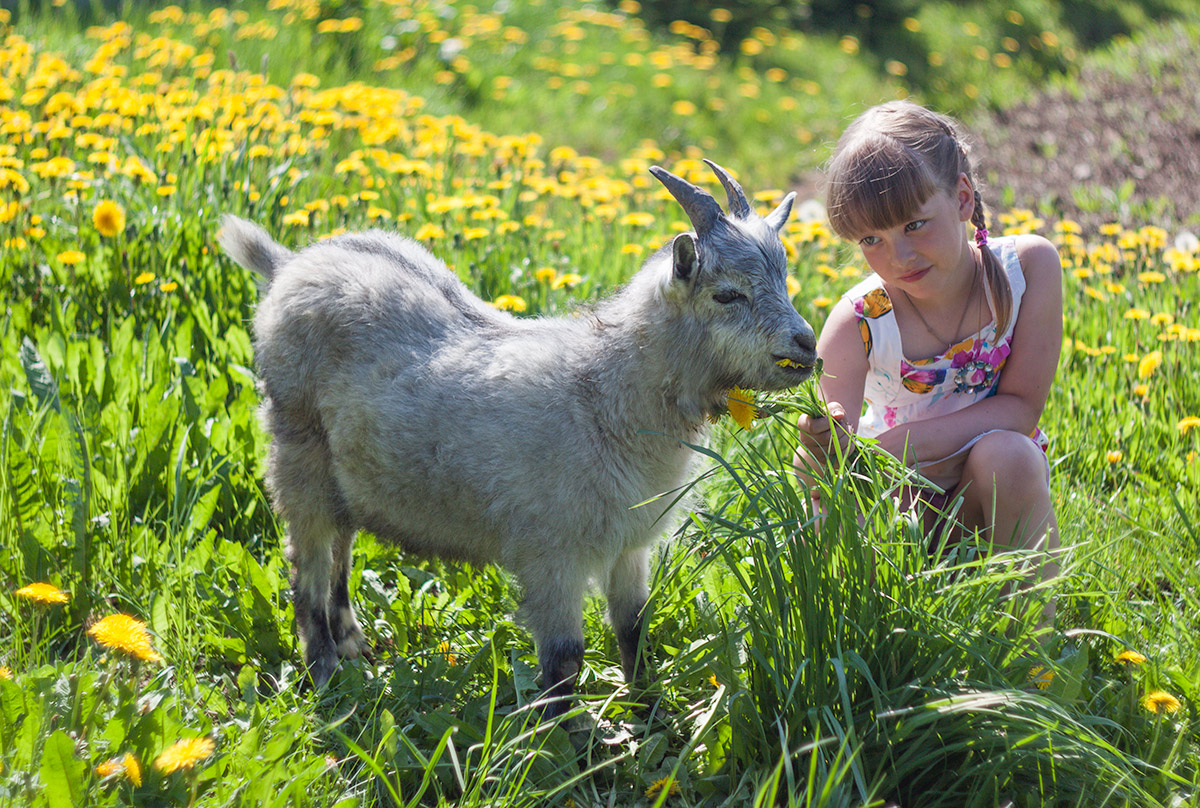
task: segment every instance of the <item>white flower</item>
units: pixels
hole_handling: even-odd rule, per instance
[[[808,199],[800,204],[796,209],[795,217],[801,222],[824,222],[827,218],[827,211],[824,205],[818,199]]]

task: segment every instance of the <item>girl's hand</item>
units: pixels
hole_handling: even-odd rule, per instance
[[[844,408],[840,402],[830,401],[828,405],[828,417],[802,414],[798,420],[802,450],[815,460],[821,463],[833,451],[835,440],[844,455],[848,450],[851,436],[850,430],[844,425],[846,415]]]

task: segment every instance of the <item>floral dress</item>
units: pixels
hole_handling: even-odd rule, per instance
[[[860,421],[858,432],[865,437],[874,437],[900,424],[948,414],[995,394],[1001,373],[1008,356],[1026,282],[1012,236],[992,239],[988,246],[998,257],[1007,275],[1012,293],[1012,308],[1008,327],[1001,336],[996,333],[995,310],[990,288],[984,285],[988,306],[993,318],[980,331],[951,346],[939,356],[911,360],[905,357],[891,301],[879,277],[872,274],[843,295],[850,300],[857,317],[869,364],[864,393],[866,409]],[[933,465],[963,453],[988,432],[983,432],[946,457],[927,463]],[[1030,436],[1044,451],[1048,445],[1048,438],[1036,427]]]

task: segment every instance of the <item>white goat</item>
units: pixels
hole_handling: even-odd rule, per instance
[[[266,478],[275,506],[287,523],[295,613],[312,680],[322,686],[343,658],[357,657],[365,640],[348,599],[349,552],[360,527],[418,554],[501,564],[515,574],[524,590],[523,609],[537,644],[549,716],[563,713],[583,659],[582,602],[590,579],[603,584],[627,680],[638,680],[646,667],[638,647],[647,595],[649,547],[664,527],[659,507],[633,507],[685,483],[692,451],[682,444],[699,440],[707,416],[724,411],[728,388],[784,389],[807,379],[815,362],[815,334],[792,306],[786,287],[786,256],[778,234],[792,210],[792,193],[765,219],[754,214],[741,188],[723,169],[710,162],[729,195],[729,217],[708,192],[656,166],[650,169],[682,206],[695,227],[650,258],[626,288],[585,316],[521,320],[485,304],[416,241],[380,231],[340,236],[293,254],[252,223],[225,215],[219,243],[234,260],[270,280],[254,321],[265,426],[273,437]]]

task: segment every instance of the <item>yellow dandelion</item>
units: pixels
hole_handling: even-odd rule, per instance
[[[97,231],[103,236],[112,238],[124,230],[126,221],[125,210],[117,203],[113,201],[102,201],[95,208],[93,212],[93,223]]]
[[[1163,360],[1163,356],[1161,351],[1152,351],[1144,356],[1140,361],[1138,367],[1138,377],[1143,380],[1150,378],[1161,365]]]
[[[193,769],[198,763],[211,756],[215,749],[215,742],[210,738],[204,737],[180,740],[160,754],[154,763],[154,767],[165,774],[169,774],[176,771]]]
[[[498,297],[492,301],[491,305],[498,309],[503,310],[517,312],[524,312],[527,308],[527,304],[525,300],[518,295],[505,294]]]
[[[1193,429],[1200,426],[1200,417],[1194,416],[1186,416],[1177,423],[1177,428],[1180,435],[1185,435]]]
[[[1118,450],[1111,450],[1106,453],[1106,459],[1109,464],[1115,464],[1120,462],[1124,456],[1122,451]]]
[[[156,276],[150,272],[143,272],[134,278],[135,285],[145,285],[154,281]]]
[[[122,756],[112,758],[98,765],[95,770],[97,776],[103,779],[119,775],[123,776],[136,786],[142,786],[142,768],[134,755],[127,753]]]
[[[552,283],[552,287],[557,290],[567,288],[572,288],[580,284],[583,279],[579,274],[573,273],[565,273],[555,278]]]
[[[622,217],[619,221],[620,225],[627,226],[648,227],[656,221],[654,215],[646,212],[631,212]]]
[[[1149,391],[1149,385],[1142,383],[1144,384],[1138,384],[1134,386],[1133,391],[1134,396],[1145,399],[1148,395]]]
[[[177,290],[179,285],[177,282],[172,281],[168,281],[160,285],[160,291],[165,293],[169,293],[173,292]]]
[[[534,271],[534,276],[540,283],[552,284],[557,277],[557,270],[552,267],[540,267]]]
[[[749,430],[753,427],[753,423],[758,414],[758,410],[755,404],[753,391],[743,389],[735,386],[727,393],[727,403],[728,413],[742,429]]]
[[[49,605],[56,604],[63,604],[69,602],[69,594],[48,583],[33,583],[16,590],[14,594],[19,597],[31,600],[37,603]]]
[[[433,223],[426,223],[419,228],[413,237],[418,241],[433,240],[440,239],[445,237],[445,232],[443,228]]]
[[[1173,713],[1179,710],[1181,705],[1178,699],[1172,695],[1163,691],[1153,691],[1145,696],[1142,701],[1143,707],[1152,713]]]
[[[13,677],[11,669],[6,666],[0,666],[0,680],[8,680],[12,681]]]
[[[1123,314],[1124,319],[1141,320],[1149,318],[1150,314],[1148,311],[1138,308],[1131,308]]]
[[[457,664],[457,655],[451,651],[451,647],[448,641],[443,640],[438,647],[438,653],[444,657],[449,665],[454,666]]]
[[[57,259],[62,263],[69,266],[73,266],[82,262],[86,256],[81,251],[75,250],[69,250],[58,254]]]
[[[1146,657],[1138,652],[1131,650],[1126,650],[1116,655],[1115,660],[1117,662],[1125,664],[1140,665],[1146,661]]]
[[[122,651],[139,660],[155,662],[163,660],[161,656],[154,650],[150,636],[146,629],[145,624],[133,617],[123,614],[114,614],[101,619],[88,629],[88,633],[97,643],[106,648]]]
[[[662,778],[653,782],[645,791],[645,796],[649,799],[656,799],[660,793],[665,792],[668,797],[679,795],[679,788],[677,783],[671,778]]]
[[[1043,666],[1036,666],[1029,671],[1028,677],[1028,681],[1036,686],[1039,690],[1044,690],[1048,688],[1054,679],[1055,672]]]

